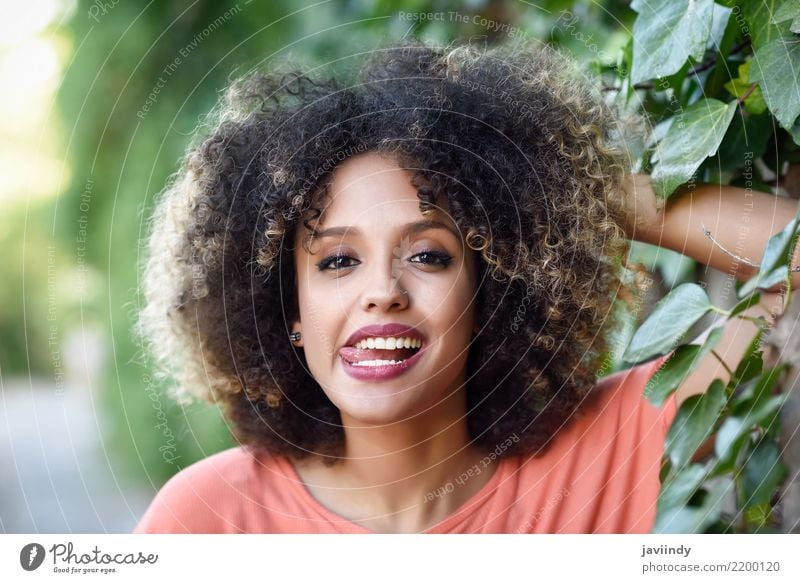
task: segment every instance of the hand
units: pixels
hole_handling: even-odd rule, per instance
[[[624,229],[629,239],[644,240],[650,240],[654,231],[658,229],[662,217],[663,201],[657,198],[650,184],[650,176],[645,174],[631,174],[626,176],[622,189],[624,198],[625,218]]]

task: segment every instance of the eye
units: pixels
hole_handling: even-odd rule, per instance
[[[427,265],[438,265],[444,267],[446,267],[450,265],[452,261],[452,257],[448,254],[435,251],[424,251],[413,256],[409,261],[416,263],[421,263]],[[414,261],[415,258],[420,258],[420,261]]]
[[[357,261],[351,256],[344,254],[339,254],[335,255],[329,256],[317,263],[318,271],[324,271],[326,270],[335,271],[354,266],[352,265],[347,265],[348,260]],[[331,264],[335,268],[330,269]]]

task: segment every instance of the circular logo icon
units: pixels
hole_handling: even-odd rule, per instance
[[[45,550],[43,546],[37,543],[29,543],[23,547],[20,553],[20,563],[23,569],[27,571],[32,571],[41,566],[45,558]]]

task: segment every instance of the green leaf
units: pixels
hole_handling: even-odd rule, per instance
[[[659,514],[673,507],[680,507],[686,505],[692,497],[697,491],[706,475],[706,471],[703,465],[697,464],[693,464],[679,471],[669,482],[665,483],[660,491],[658,499],[658,512]]]
[[[737,99],[739,99],[748,92],[752,84],[749,80],[749,72],[752,61],[749,59],[738,67],[738,77],[729,81],[723,86]],[[768,108],[761,92],[760,87],[756,87],[744,101],[744,105],[748,112],[757,115],[763,113]]]
[[[740,298],[748,295],[757,289],[768,289],[784,280],[788,272],[786,265],[781,269],[776,270],[771,273],[766,273],[762,275],[760,272],[744,283],[740,288],[738,294]]]
[[[650,378],[644,390],[644,394],[654,406],[661,407],[688,376],[719,342],[724,331],[724,327],[719,327],[712,330],[702,345],[693,344],[680,346],[661,368]]]
[[[740,438],[745,437],[754,426],[761,423],[777,410],[786,399],[786,395],[779,395],[770,398],[749,411],[743,416],[731,416],[725,420],[717,433],[715,441],[715,453],[722,464],[735,459],[739,444]]]
[[[800,119],[798,119],[790,130],[788,130],[795,144],[800,145]]]
[[[784,129],[791,130],[795,121],[800,115],[800,92],[797,87],[800,82],[800,43],[797,39],[787,40],[783,38],[777,38],[756,50],[750,72],[749,80],[759,84],[766,102],[770,110]]]
[[[676,188],[691,178],[697,169],[706,158],[715,154],[719,147],[736,110],[736,100],[727,104],[714,99],[702,99],[685,109],[684,113],[673,122],[664,138],[659,144],[653,156],[653,161],[657,163],[651,175],[651,183],[657,195],[665,198],[674,192]]]
[[[788,277],[787,263],[791,260],[788,256],[793,249],[792,245],[794,241],[800,226],[800,214],[798,214],[778,233],[772,236],[769,240],[762,256],[758,273],[739,288],[738,294],[740,298],[746,297],[756,289],[761,288],[767,289],[779,283]]]
[[[732,489],[734,484],[729,480],[721,479],[708,491],[703,490],[703,502],[699,507],[687,506],[670,508],[658,515],[652,532],[656,534],[679,533],[703,533],[705,529],[716,521],[720,515],[725,497]]]
[[[787,1],[774,11],[771,22],[778,23],[788,20],[793,20],[800,17],[800,2]]]
[[[713,12],[712,23],[709,41],[710,47],[721,52],[722,43],[732,10],[731,8],[724,7],[715,3],[713,6]]]
[[[756,293],[740,301],[731,311],[729,318],[732,318],[752,307],[756,305],[760,302],[761,297],[761,293]]]
[[[800,224],[800,210],[798,213],[781,231],[770,238],[763,254],[760,265],[760,272],[767,273],[774,271],[779,265],[786,265],[788,259],[787,255],[790,250],[790,246],[798,232],[798,224]]]
[[[710,36],[713,13],[714,0],[672,0],[668,2],[658,3],[643,0],[632,2],[631,7],[639,13],[633,25],[633,66],[631,74],[632,82],[636,83],[650,79],[671,75],[679,71],[690,56],[697,60],[702,60]]]
[[[688,463],[700,445],[712,434],[716,422],[720,413],[726,404],[727,398],[722,381],[715,379],[706,393],[690,397],[683,402],[670,428],[666,439],[665,450],[675,468],[679,469]]]
[[[757,0],[752,1],[740,2],[742,13],[749,25],[748,30],[742,30],[745,34],[749,33],[752,39],[753,49],[757,50],[768,43],[789,33],[789,24],[774,24],[773,17],[785,0]]]
[[[739,384],[747,382],[755,378],[761,374],[763,367],[763,356],[760,347],[761,338],[763,337],[763,331],[759,330],[752,341],[734,373],[735,378]]]
[[[745,388],[734,397],[733,402],[733,415],[741,416],[752,410],[760,409],[773,395],[775,388],[783,373],[788,367],[788,363],[782,363],[781,365],[763,372],[757,379],[747,384]]]
[[[779,449],[775,443],[767,440],[761,440],[752,451],[743,468],[742,482],[743,494],[746,506],[756,506],[769,503],[773,494],[788,473],[786,466],[781,462]]]
[[[631,363],[638,363],[657,355],[663,355],[670,351],[685,334],[691,326],[712,308],[708,295],[698,284],[688,283],[676,288],[658,302],[654,310],[634,335],[623,356],[624,360]]]
[[[745,507],[743,515],[747,524],[748,532],[753,534],[766,533],[778,534],[778,531],[771,530],[773,519],[773,510],[770,504],[766,503],[758,505]]]

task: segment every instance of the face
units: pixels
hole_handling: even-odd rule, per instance
[[[443,399],[449,393],[464,389],[468,349],[475,326],[474,307],[476,288],[474,253],[466,247],[445,203],[427,218],[421,213],[416,189],[411,184],[410,175],[391,158],[369,152],[347,160],[336,169],[326,200],[314,205],[324,210],[318,222],[312,223],[318,234],[304,250],[302,240],[311,233],[301,225],[298,229],[294,247],[300,320],[293,322],[292,331],[301,331],[303,338],[294,345],[303,349],[311,373],[348,423],[381,424],[401,422],[446,403],[464,403],[455,398]],[[420,336],[423,348],[390,352],[362,345],[352,346],[351,336],[365,325],[398,324],[416,329],[405,336]],[[364,364],[383,361],[387,364],[369,368]],[[367,337],[387,337],[392,334],[368,333]],[[403,361],[392,366],[387,360]]]

